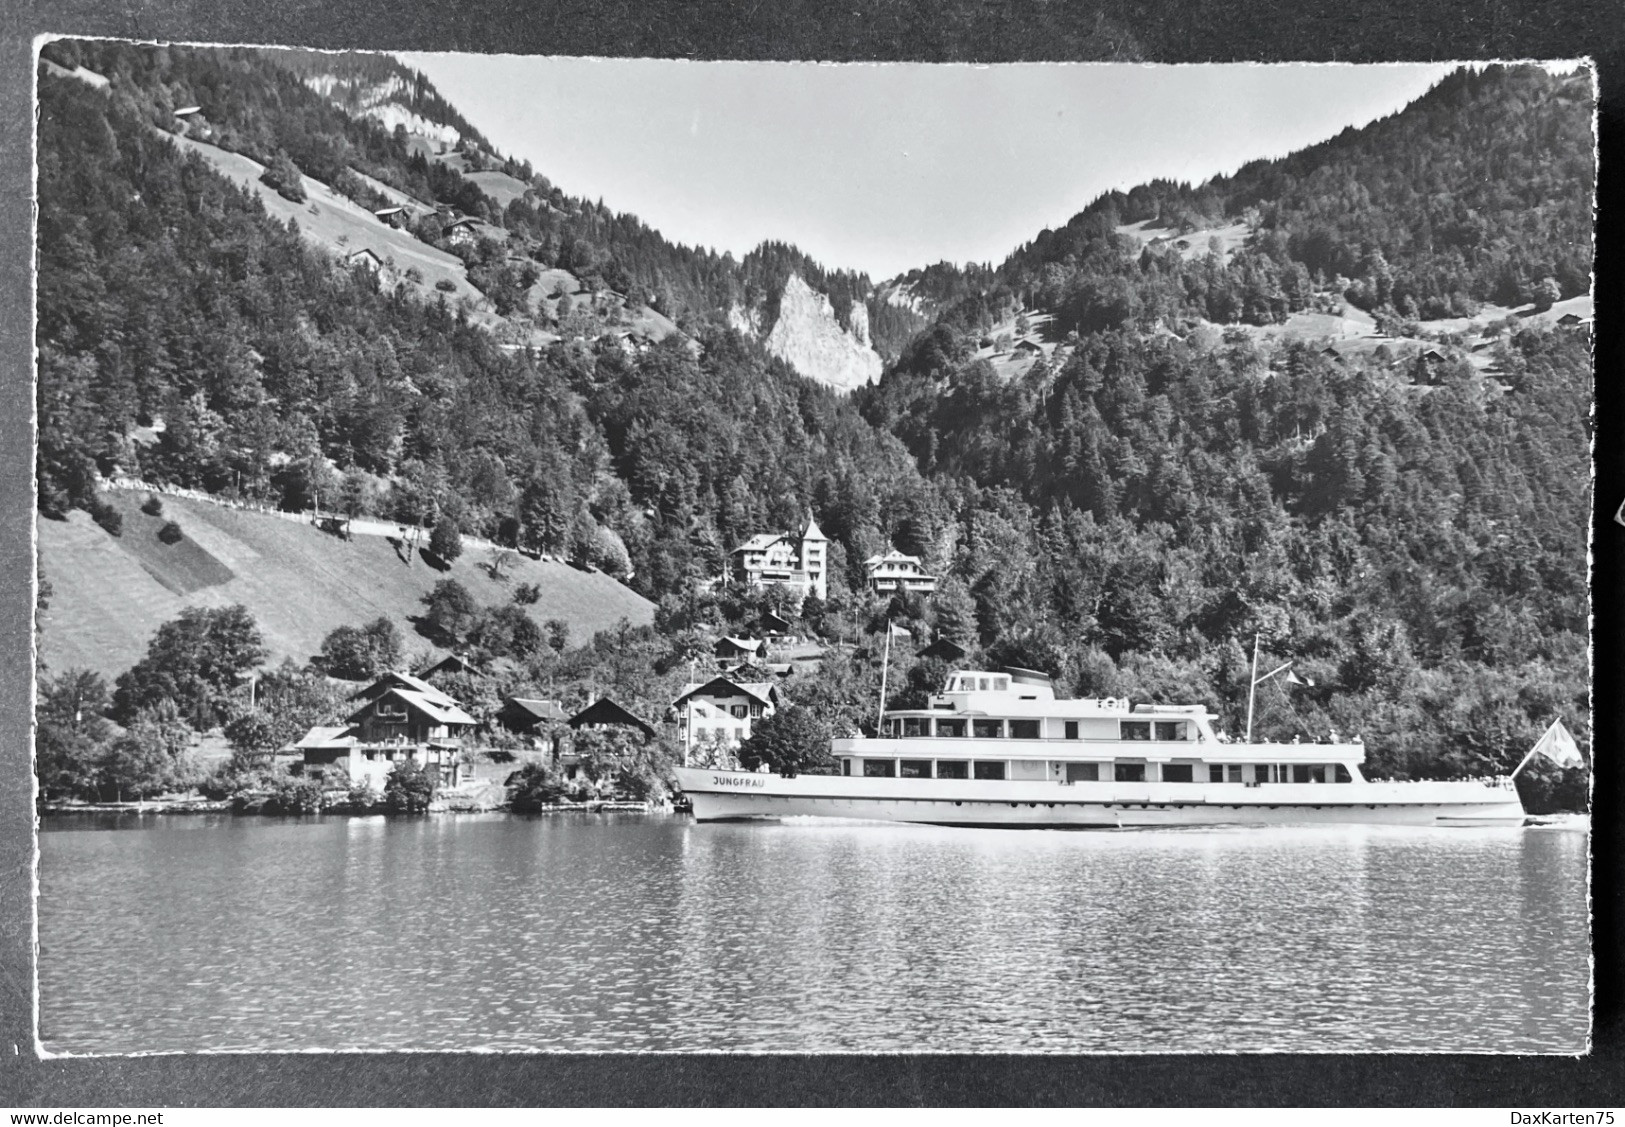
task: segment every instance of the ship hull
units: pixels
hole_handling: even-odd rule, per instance
[[[1316,784],[1138,784],[975,781],[930,779],[858,779],[836,776],[804,776],[788,779],[776,775],[682,768],[678,773],[697,822],[816,817],[975,827],[1074,829],[1176,826],[1362,824],[1445,826],[1518,826],[1526,815],[1515,792],[1490,785],[1462,782]]]

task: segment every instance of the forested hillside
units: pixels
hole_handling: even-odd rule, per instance
[[[749,628],[762,601],[709,590],[737,542],[814,515],[833,542],[831,598],[802,607],[804,630],[858,645],[829,651],[823,681],[794,680],[792,690],[832,725],[872,723],[877,647],[865,641],[891,619],[966,642],[986,660],[1048,669],[1064,692],[1206,702],[1239,729],[1255,633],[1272,660],[1294,658],[1315,687],[1262,693],[1258,731],[1273,736],[1362,733],[1376,774],[1471,774],[1510,767],[1555,714],[1588,740],[1585,642],[1590,334],[1528,315],[1588,289],[1592,169],[1589,80],[1522,68],[1461,72],[1391,119],[1197,187],[1157,184],[1104,198],[994,267],[937,265],[882,284],[815,264],[790,245],[766,244],[741,261],[670,244],[633,217],[563,196],[532,169],[480,150],[474,127],[413,85],[412,110],[477,140],[464,157],[534,186],[503,208],[451,164],[320,95],[290,69],[258,52],[72,44],[53,50],[112,79],[109,90],[42,74],[39,177],[40,510],[48,520],[73,507],[99,512],[98,478],[115,472],[300,509],[317,496],[350,513],[440,524],[609,570],[661,605],[656,630],[636,643],[670,676],[678,657],[703,650],[693,628]],[[202,104],[217,141],[369,197],[360,176],[496,223],[520,243],[457,251],[505,317],[543,269],[559,268],[665,311],[689,333],[638,348],[590,330],[545,349],[506,348],[455,304],[341,265],[164,135],[183,105]],[[846,398],[801,377],[725,324],[735,306],[771,313],[790,271],[828,295],[843,326],[863,301],[877,347],[895,357],[879,384]],[[864,593],[862,561],[891,543],[944,579],[935,598],[884,602]],[[987,332],[1019,317],[1043,322],[1044,357],[1013,378],[987,361]],[[1389,336],[1342,356],[1288,319],[1354,309]],[[940,669],[902,655],[893,699],[918,699]],[[1180,247],[1182,233],[1244,224],[1235,247]],[[1488,303],[1508,309],[1468,337],[1462,323]],[[602,647],[563,666],[604,678]],[[628,693],[656,699],[649,682],[616,667]],[[1151,223],[1168,237],[1142,246],[1124,228]]]

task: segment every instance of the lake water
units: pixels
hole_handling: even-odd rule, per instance
[[[1387,1051],[1584,1052],[1590,1027],[1586,834],[1575,829],[1288,828],[1126,832],[1018,832],[826,822],[696,825],[684,816],[569,815],[528,818],[498,814],[401,819],[188,816],[48,819],[40,836],[40,1034],[48,1051],[74,1053],[296,1049],[1157,1052],[1224,1051]]]

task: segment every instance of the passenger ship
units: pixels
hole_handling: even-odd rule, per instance
[[[1363,777],[1363,744],[1235,743],[1220,741],[1207,709],[1103,699],[1056,699],[1049,676],[1024,669],[955,671],[926,709],[885,711],[878,738],[837,738],[832,746],[841,774],[785,777],[769,773],[684,767],[677,771],[697,821],[816,816],[982,827],[1071,828],[1246,824],[1520,825],[1526,815],[1511,780],[1380,782]]]

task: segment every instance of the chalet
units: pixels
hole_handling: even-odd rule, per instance
[[[495,717],[497,725],[506,731],[527,739],[532,750],[544,753],[546,758],[556,763],[562,750],[559,728],[567,721],[567,715],[557,701],[508,696]]]
[[[457,654],[453,653],[430,666],[421,673],[422,680],[432,680],[437,677],[461,674],[472,674],[476,672],[475,667],[463,657]]]
[[[363,267],[375,274],[381,274],[385,272],[385,264],[375,252],[369,248],[361,248],[347,254],[344,259],[345,267]]]
[[[963,647],[949,639],[939,637],[928,646],[918,652],[915,657],[924,658],[932,658],[954,663],[961,661],[967,656],[968,651]]]
[[[894,549],[885,554],[871,557],[864,562],[868,585],[878,594],[899,592],[929,594],[935,592],[937,585],[937,577],[924,573],[921,558],[904,554]]]
[[[720,666],[720,672],[728,678],[737,682],[748,681],[765,681],[771,678],[784,679],[793,672],[793,663],[773,663],[751,660],[745,660],[734,664]]]
[[[444,702],[455,703],[451,697],[421,678],[399,671],[392,671],[380,675],[371,683],[351,695],[350,700],[370,700],[393,688],[402,688],[432,696]]]
[[[405,206],[392,206],[373,211],[375,217],[386,224],[397,229],[406,227],[410,223],[411,213]]]
[[[653,738],[656,733],[653,727],[608,697],[602,697],[569,718],[566,722],[573,730],[613,728],[629,728],[638,730],[647,738]]]
[[[341,727],[315,727],[293,745],[302,755],[306,770],[344,764],[352,781],[364,781],[381,790],[390,772],[400,763],[411,762],[439,774],[441,782],[454,785],[461,779],[463,741],[476,723],[457,702],[439,690],[403,673],[388,673],[351,697],[362,702]]]
[[[441,231],[442,238],[454,245],[472,244],[476,239],[475,220],[467,217],[459,217],[451,220],[443,225]]]
[[[764,610],[760,618],[760,625],[762,630],[770,639],[786,635],[791,627],[790,621],[770,610]]]
[[[1011,351],[1013,357],[1018,359],[1026,357],[1037,358],[1044,356],[1044,351],[1041,345],[1029,339],[1024,338],[1015,342]]]
[[[765,642],[757,639],[725,636],[715,644],[714,651],[717,657],[722,659],[755,658],[765,656]]]
[[[815,594],[821,599],[827,598],[827,540],[810,514],[799,534],[756,534],[730,553],[732,573],[736,579],[752,586],[782,585],[799,590],[802,595]]]
[[[506,730],[518,734],[530,734],[553,723],[564,723],[568,718],[557,701],[508,696],[496,716],[497,723]]]
[[[750,737],[753,722],[774,714],[782,701],[776,682],[738,682],[728,677],[717,677],[705,682],[688,684],[673,702],[671,708],[677,719],[683,764],[689,763],[696,749],[708,743],[731,755],[743,741]]]
[[[1591,323],[1591,318],[1581,316],[1573,312],[1566,312],[1556,319],[1555,324],[1560,327],[1571,328],[1584,326],[1589,327]]]

